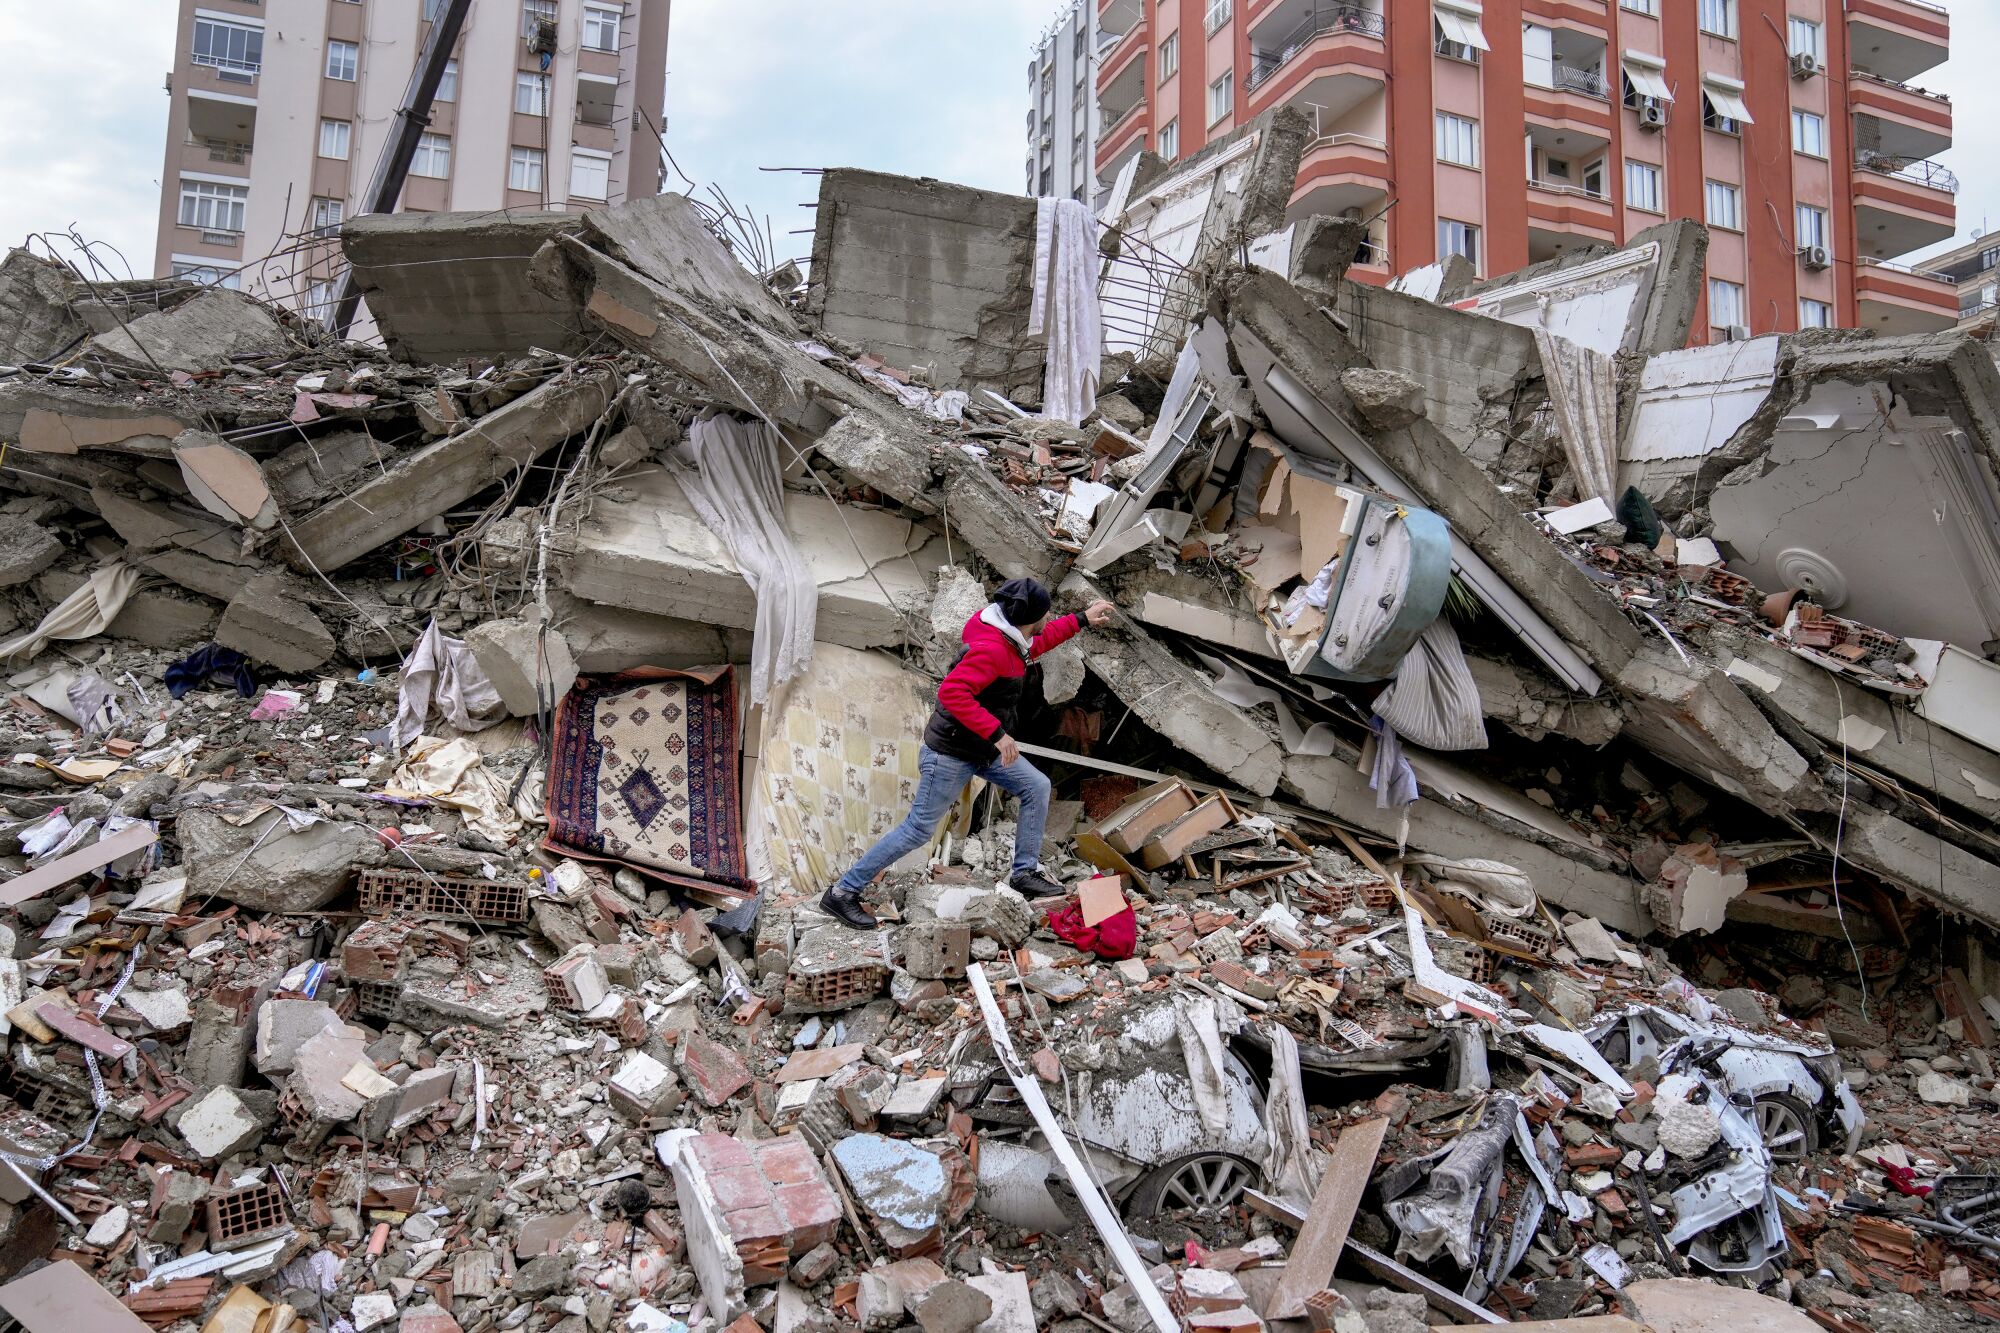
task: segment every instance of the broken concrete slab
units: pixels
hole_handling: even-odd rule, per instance
[[[329,1005],[319,1001],[273,998],[258,1006],[256,1024],[255,1063],[259,1073],[288,1073],[294,1066],[299,1048],[319,1032],[344,1027],[344,1023]]]
[[[132,592],[104,632],[111,636],[158,648],[181,648],[210,639],[219,609],[209,602],[165,591],[139,590]],[[37,593],[49,606],[57,605],[86,584],[86,575],[68,570],[50,569],[36,578],[34,586]]]
[[[372,316],[393,354],[421,364],[448,364],[464,360],[506,358],[534,346],[561,353],[579,352],[585,340],[570,307],[545,295],[528,281],[529,261],[554,234],[577,232],[583,222],[572,212],[497,211],[372,213],[349,219],[342,229],[342,246]]]
[[[325,664],[333,655],[337,646],[330,631],[311,609],[303,588],[287,573],[273,572],[251,580],[228,604],[214,633],[215,642],[284,673],[305,673]]]
[[[1398,430],[1378,431],[1364,423],[1339,378],[1341,372],[1365,363],[1338,331],[1273,274],[1253,272],[1230,278],[1225,285],[1229,338],[1234,355],[1277,436],[1295,451],[1312,458],[1352,465],[1368,483],[1436,510],[1451,523],[1454,563],[1482,597],[1556,673],[1594,694],[1595,684],[1621,669],[1639,649],[1643,636],[1520,513],[1520,501],[1502,494],[1473,461],[1432,422],[1422,419]],[[1490,584],[1481,568],[1502,582]]]
[[[409,867],[413,863],[434,874],[478,874],[483,857],[454,847],[405,843],[391,852],[368,826],[321,819],[294,829],[283,812],[273,808],[238,827],[213,809],[193,808],[181,812],[178,822],[190,900],[209,894],[259,911],[308,912],[325,906],[347,888],[356,870],[387,865]]]
[[[599,366],[581,366],[563,371],[540,387],[468,425],[457,433],[405,456],[385,474],[376,475],[291,525],[285,557],[302,570],[332,571],[461,502],[533,460],[548,449],[589,427],[609,407],[613,391],[610,374]]]
[[[264,1127],[258,1116],[246,1105],[233,1087],[216,1087],[190,1102],[178,1118],[177,1129],[192,1151],[204,1161],[220,1160],[249,1147],[262,1135]]]
[[[535,717],[553,709],[556,702],[572,688],[579,670],[562,632],[521,619],[499,619],[482,622],[466,632],[464,642],[499,695],[510,716]]]
[[[217,437],[200,431],[188,431],[175,439],[173,456],[189,493],[211,513],[227,522],[266,530],[277,522],[277,509],[260,465],[254,457]]]
[[[754,627],[756,600],[720,539],[701,520],[676,481],[662,470],[631,477],[624,485],[630,497],[601,497],[593,506],[562,565],[571,594],[604,605],[746,630]],[[931,599],[923,573],[944,563],[945,542],[926,528],[884,511],[841,509],[820,495],[786,492],[785,509],[790,532],[820,584],[817,632],[820,639],[859,649],[902,642],[907,617],[923,613]]]
[[[955,1183],[941,1155],[911,1141],[870,1134],[852,1134],[833,1144],[832,1154],[857,1205],[870,1217],[887,1252],[901,1258],[922,1253],[938,1244],[943,1226],[954,1219],[952,1208]],[[964,1182],[965,1203],[970,1204],[970,1180]]]
[[[65,548],[55,535],[39,525],[31,522],[11,522],[0,527],[0,587],[13,587],[27,582],[45,570],[64,554]]]
[[[746,664],[750,659],[752,632],[746,628],[736,628],[613,607],[601,606],[551,589],[551,605],[579,672],[586,674],[620,671],[643,665],[680,669],[723,663]]]
[[[899,368],[923,370],[925,383],[941,388],[990,389],[1020,403],[1039,404],[1045,355],[1043,342],[1027,335],[1036,233],[1037,204],[1030,198],[863,170],[839,169],[821,173],[806,311],[831,335],[856,345]]]
[[[74,308],[79,285],[64,266],[16,247],[0,263],[0,365],[16,366],[44,362],[60,355],[87,336],[91,330]]]
[[[1770,810],[1828,809],[1830,798],[1803,755],[1793,748],[1727,674],[1703,662],[1685,663],[1667,647],[1649,643],[1618,675],[1618,684],[1627,701],[1625,733],[1667,760],[1725,790]]]
[[[236,360],[282,356],[292,345],[284,327],[268,307],[239,292],[220,287],[208,289],[171,309],[144,314],[118,329],[98,335],[89,343],[89,351],[133,370],[162,374],[173,371],[193,372],[226,369]]]

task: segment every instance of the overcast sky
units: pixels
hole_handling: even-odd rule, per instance
[[[1060,6],[1051,0],[675,0],[670,41],[667,140],[682,170],[700,184],[715,183],[777,231],[779,255],[805,255],[811,240],[785,233],[811,225],[812,178],[763,173],[761,167],[861,166],[1018,192],[1025,152],[1026,64],[1035,37]],[[0,94],[0,244],[20,244],[30,233],[70,229],[120,251],[143,274],[153,255],[167,106],[162,84],[172,60],[175,0],[64,0],[59,6],[0,0],[0,44],[11,56]],[[1942,158],[1961,177],[1960,234],[2000,222],[2000,172],[1989,167],[2000,148],[2000,81],[1991,76],[1992,53],[2000,50],[2000,2],[1949,0],[1957,59],[1921,80],[1956,100],[1956,146]]]

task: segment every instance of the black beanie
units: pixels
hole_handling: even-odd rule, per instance
[[[1019,626],[1031,624],[1041,619],[1049,611],[1052,599],[1048,590],[1038,581],[1028,578],[1019,578],[1006,581],[996,592],[995,601],[1012,624]]]

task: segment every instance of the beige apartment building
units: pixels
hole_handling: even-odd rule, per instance
[[[156,274],[192,276],[265,295],[313,315],[324,314],[338,287],[338,225],[360,207],[430,27],[446,0],[181,0],[155,260]],[[474,0],[399,202],[402,211],[590,208],[659,192],[669,0]]]

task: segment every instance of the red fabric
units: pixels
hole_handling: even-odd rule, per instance
[[[1129,906],[1093,927],[1084,924],[1080,903],[1071,900],[1049,913],[1048,923],[1052,932],[1067,943],[1110,961],[1117,961],[1133,957],[1136,951],[1137,928],[1135,911]]]
[[[978,702],[977,696],[997,679],[1024,677],[1027,666],[1015,644],[1003,632],[974,615],[961,631],[966,652],[939,685],[938,701],[953,718],[984,740],[993,740],[1001,728],[1000,720]],[[1068,615],[1052,619],[1030,643],[1030,661],[1075,636],[1083,625],[1078,615]]]

